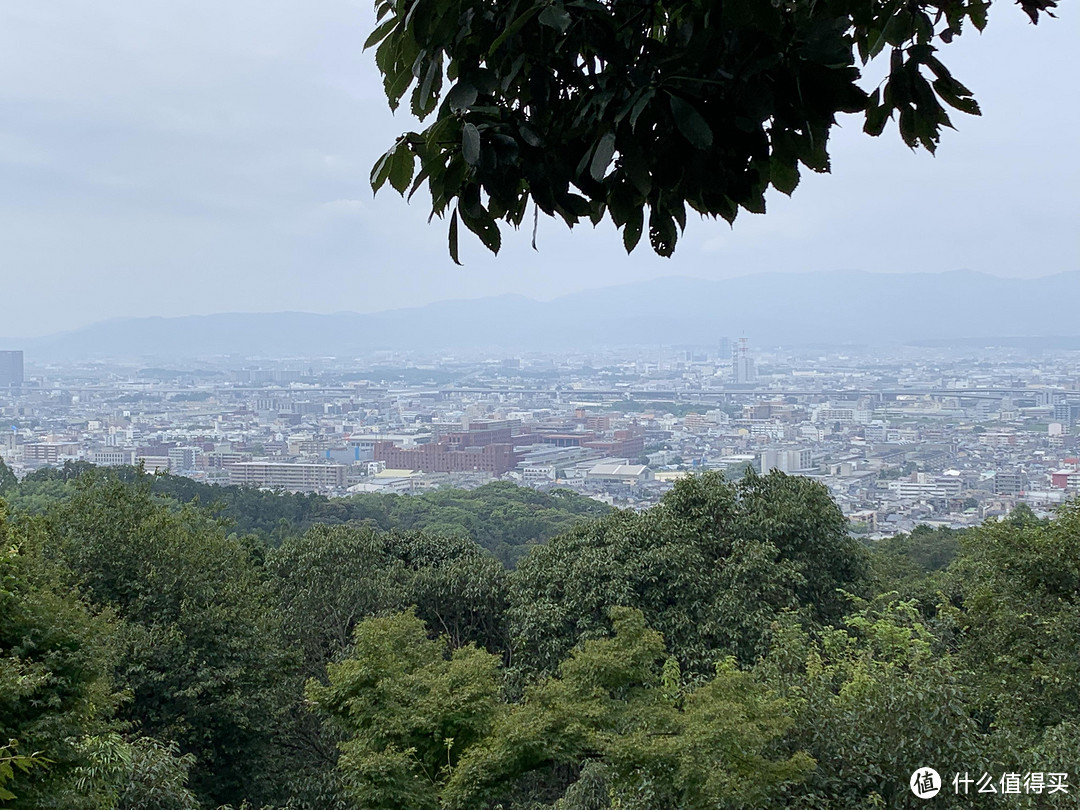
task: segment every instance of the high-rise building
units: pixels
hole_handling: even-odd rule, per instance
[[[23,351],[0,351],[0,389],[19,387],[24,383],[24,364]]]
[[[1053,416],[1054,420],[1062,423],[1065,425],[1071,425],[1080,420],[1080,402],[1074,401],[1062,401],[1054,405]],[[0,372],[0,378],[2,378],[2,372]]]
[[[749,355],[747,338],[742,337],[732,351],[732,380],[737,384],[749,384],[757,381],[756,373],[753,360]]]

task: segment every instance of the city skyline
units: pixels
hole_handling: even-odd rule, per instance
[[[133,465],[213,483],[329,494],[412,493],[504,481],[543,491],[566,488],[603,502],[641,510],[653,505],[687,472],[717,470],[736,480],[750,468],[806,476],[826,486],[857,533],[886,537],[924,523],[961,529],[1001,515],[1023,502],[1044,515],[1080,492],[1080,380],[1072,351],[997,348],[960,351],[925,347],[840,351],[765,349],[746,339],[721,337],[700,347],[453,358],[439,354],[375,352],[364,358],[219,358],[164,368],[105,362],[29,367],[25,385],[0,399],[0,415],[13,427],[0,443],[0,457],[19,476],[74,461],[102,466]]]

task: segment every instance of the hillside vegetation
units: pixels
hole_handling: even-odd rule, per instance
[[[983,797],[955,795],[952,774],[1064,773],[1080,754],[1080,508],[1073,504],[1046,522],[1020,509],[1008,519],[957,535],[925,530],[868,549],[848,536],[846,521],[819,484],[774,472],[730,482],[715,474],[688,477],[649,512],[591,515],[581,502],[495,486],[363,505],[246,491],[189,489],[182,480],[74,468],[16,483],[0,476],[0,701],[0,807],[117,810],[220,808],[527,810],[924,807],[907,787],[912,770],[930,765],[946,777],[941,806],[964,807]],[[1075,807],[1074,794],[1046,790],[1008,796],[1014,807]],[[508,568],[489,550],[528,548],[516,568]]]
[[[344,498],[329,498],[324,495],[268,491],[255,488],[206,484],[182,476],[148,475],[133,467],[96,468],[83,462],[68,463],[62,468],[44,468],[28,476],[18,487],[12,487],[7,497],[14,508],[43,514],[54,501],[69,498],[76,480],[85,472],[125,482],[145,481],[152,493],[185,504],[198,504],[211,509],[235,534],[256,536],[270,546],[278,546],[285,538],[302,534],[314,525],[364,524],[383,531],[424,530],[431,533],[470,538],[511,568],[530,548],[570,529],[582,520],[607,514],[611,508],[567,489],[547,494],[505,482],[495,482],[473,490],[443,489],[412,495],[384,494],[360,494]]]

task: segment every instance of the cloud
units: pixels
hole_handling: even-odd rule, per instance
[[[962,36],[944,60],[979,95],[986,117],[955,116],[959,132],[947,132],[938,158],[909,153],[893,134],[869,140],[853,120],[835,135],[833,176],[807,175],[791,200],[776,196],[766,217],[741,216],[734,226],[692,218],[674,260],[658,260],[642,248],[629,258],[610,224],[568,232],[558,221],[540,221],[538,254],[529,247],[531,228],[506,235],[503,255],[494,259],[463,233],[463,270],[446,256],[446,221],[428,221],[424,190],[409,205],[388,190],[371,197],[369,168],[400,133],[416,125],[406,114],[390,115],[370,53],[359,48],[374,20],[368,0],[187,0],[183,3],[147,3],[143,0],[5,0],[0,7],[0,258],[6,300],[48,302],[47,308],[5,307],[2,333],[32,335],[122,315],[202,313],[224,309],[381,309],[447,298],[516,292],[542,298],[591,287],[673,274],[716,278],[766,270],[852,267],[870,270],[949,270],[960,266],[1014,276],[1080,268],[1076,238],[1078,167],[1071,150],[1080,119],[1066,96],[1078,78],[1075,42],[1080,10],[1070,5],[1035,29],[1015,7],[998,8],[984,37]]]

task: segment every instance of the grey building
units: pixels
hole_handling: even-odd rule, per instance
[[[994,481],[994,490],[995,494],[1002,495],[1017,496],[1023,493],[1027,487],[1026,477],[1021,469],[1013,471],[999,471],[995,474]]]
[[[0,389],[23,386],[24,378],[24,364],[23,351],[0,351]]]

